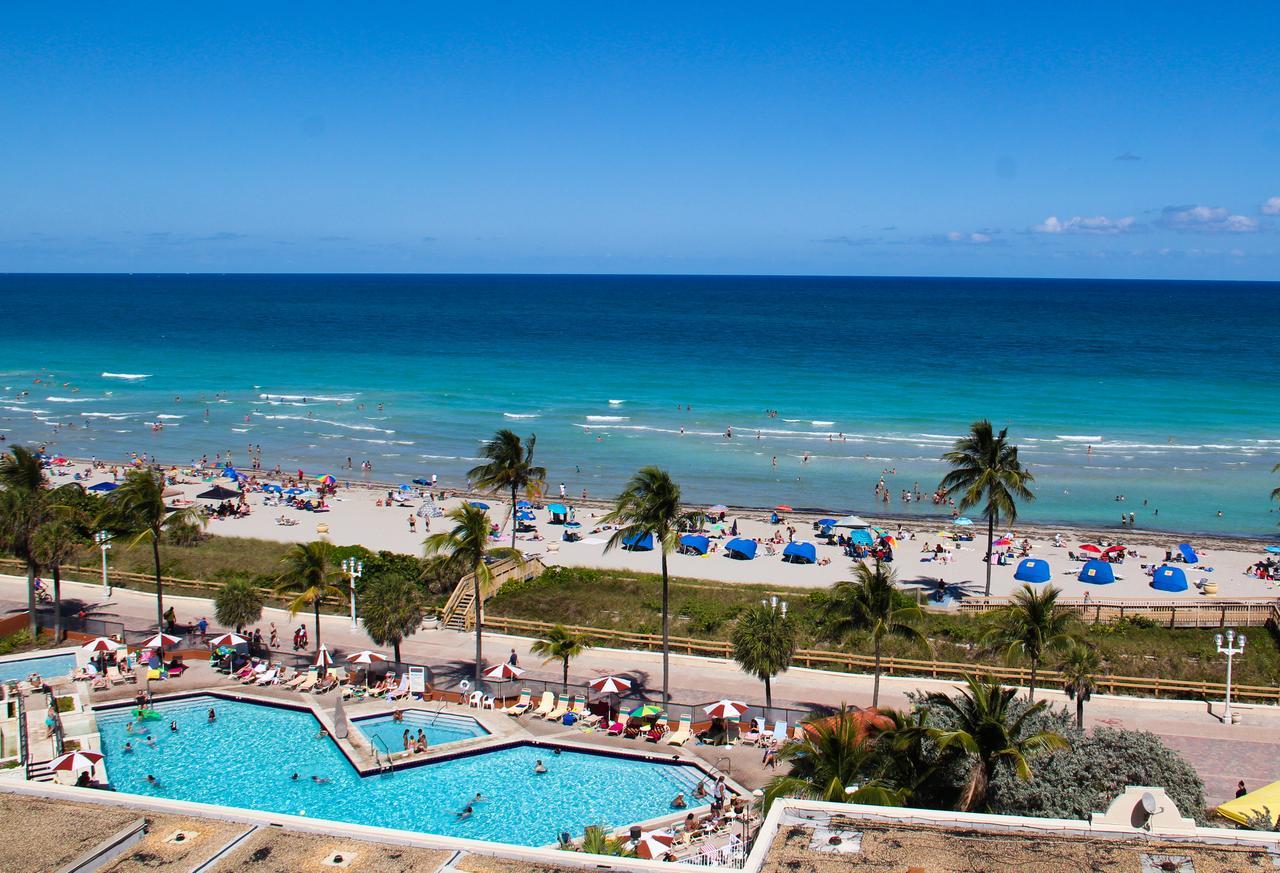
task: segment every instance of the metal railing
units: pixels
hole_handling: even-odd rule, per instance
[[[19,737],[19,752],[24,768],[24,778],[30,781],[32,764],[30,752],[30,743],[28,733],[26,711],[24,697],[20,691],[17,695],[17,714]]]

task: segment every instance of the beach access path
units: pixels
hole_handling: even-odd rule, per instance
[[[1280,779],[1280,706],[1234,704],[1241,723],[1229,726],[1220,720],[1221,704],[1098,695],[1085,707],[1086,725],[1148,730],[1157,734],[1186,757],[1206,782],[1206,799],[1211,806],[1232,798],[1237,780],[1244,779],[1251,789]],[[698,704],[726,697],[761,703],[763,686],[728,660],[672,655],[672,701]],[[844,674],[795,668],[776,678],[773,684],[774,705],[803,709],[844,703],[865,707],[871,704],[872,677],[864,674]],[[64,581],[64,602],[69,613],[83,608],[94,618],[123,623],[129,631],[155,629],[155,595],[119,588],[104,600],[100,586]],[[661,685],[661,653],[597,648],[589,650],[571,662],[571,681],[582,682],[606,674],[627,674],[655,697]],[[429,664],[437,677],[468,675],[474,652],[474,635],[446,630],[424,630],[402,643],[402,655],[407,662]],[[560,663],[545,664],[530,652],[531,639],[486,633],[485,646],[489,664],[502,661],[514,648],[530,679],[560,682]],[[340,663],[344,653],[375,647],[362,630],[352,631],[348,616],[321,615],[322,638]],[[918,678],[882,677],[881,706],[906,707],[909,691],[952,691],[956,683]],[[192,623],[205,616],[217,630],[211,601],[201,598],[166,595],[165,605],[174,607],[179,623]],[[276,624],[283,645],[288,647],[292,628],[304,622],[313,636],[311,615],[290,616],[286,610],[266,609],[258,626],[266,637],[270,622]],[[0,575],[0,615],[25,609],[25,578]],[[1037,696],[1074,711],[1074,705],[1057,689],[1037,689]]]
[[[1165,552],[1185,540],[1179,536],[1140,531],[1060,529],[1067,538],[1063,547],[1052,546],[1052,528],[1017,528],[1011,532],[1016,546],[1026,535],[1033,545],[1031,555],[1050,561],[1054,583],[1069,597],[1117,598],[1196,602],[1206,600],[1195,585],[1201,578],[1216,581],[1219,597],[1280,597],[1280,584],[1247,576],[1244,569],[1267,556],[1260,541],[1209,539],[1192,543],[1200,550],[1201,564],[1186,568],[1190,588],[1181,594],[1153,590],[1141,565],[1163,563]],[[325,513],[317,513],[280,506],[266,506],[264,493],[249,494],[250,516],[209,521],[208,533],[289,542],[308,542],[322,537],[338,545],[360,544],[368,548],[420,555],[426,534],[447,529],[447,519],[419,517],[417,513],[423,501],[415,497],[389,506],[376,504],[396,488],[341,487]],[[937,520],[902,522],[915,538],[904,541],[894,556],[900,584],[934,588],[941,579],[953,595],[982,595],[985,582],[985,525],[977,521],[964,529]],[[670,575],[686,578],[798,588],[823,588],[850,577],[852,561],[836,547],[818,543],[817,556],[831,559],[827,565],[788,564],[781,560],[782,545],[770,556],[762,545],[754,561],[733,560],[723,553],[725,539],[715,540],[718,552],[700,557],[677,554],[669,556]],[[550,524],[547,509],[534,510],[540,539],[518,534],[517,546],[528,555],[540,557],[545,564],[602,568],[651,573],[660,571],[657,552],[604,550],[610,532],[591,533],[605,512],[603,504],[590,502],[575,511],[584,538],[575,544],[562,541],[563,527]],[[1117,582],[1104,586],[1077,581],[1080,562],[1069,560],[1068,551],[1079,551],[1079,544],[1100,539],[1132,543],[1140,556],[1115,566]],[[777,532],[787,539],[787,524],[770,524],[767,509],[728,513],[727,522],[737,522],[741,537],[769,539]],[[992,595],[1006,595],[1023,583],[1013,580],[1017,562],[992,568]],[[796,541],[813,541],[815,514],[791,513],[786,521],[796,529]],[[484,497],[490,518],[503,529],[509,544],[510,507],[499,499]],[[212,483],[195,481],[177,486],[195,504],[215,505],[216,501],[195,500]],[[950,549],[948,562],[924,561],[923,548],[941,542]],[[452,497],[437,504],[446,511],[471,498]],[[866,519],[895,534],[899,521]],[[974,540],[959,542],[938,534],[971,533]],[[99,471],[84,481],[89,484],[111,478]],[[552,504],[560,498],[548,495],[542,502]],[[279,525],[281,516],[297,524]]]

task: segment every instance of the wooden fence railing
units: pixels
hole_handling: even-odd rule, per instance
[[[1217,600],[1180,601],[1145,599],[1072,599],[1059,599],[1060,604],[1076,610],[1084,622],[1105,624],[1136,617],[1145,618],[1170,628],[1188,628],[1265,626],[1271,619],[1277,603],[1276,598],[1236,598]],[[952,611],[967,615],[986,612],[1008,604],[1008,597],[976,597],[963,600],[946,609],[928,609],[932,612]]]
[[[1029,668],[974,663],[950,662],[883,657],[880,665],[885,674],[926,677],[938,679],[959,679],[967,675],[984,675],[1008,684],[1025,685],[1030,682]],[[1216,699],[1225,696],[1224,683],[1157,678],[1108,675],[1097,677],[1098,690],[1107,693],[1128,693],[1140,695]],[[792,665],[847,672],[868,672],[874,668],[874,657],[824,649],[802,649],[795,652]],[[602,643],[624,648],[661,650],[661,636],[581,626],[567,626],[568,630]],[[672,652],[729,659],[733,655],[730,641],[670,637]],[[521,636],[543,636],[554,624],[546,622],[486,615],[485,626],[491,630]],[[1233,699],[1280,703],[1280,687],[1232,684]],[[1061,685],[1061,675],[1049,669],[1036,673],[1039,687]],[[1280,626],[1280,611],[1275,619]]]
[[[491,583],[486,590],[481,592],[483,617],[483,602],[491,598],[508,582],[516,579],[520,580],[539,577],[547,569],[539,557],[530,557],[519,563],[510,559],[505,559],[493,565]],[[473,574],[468,574],[461,578],[440,613],[441,624],[448,624],[458,610],[460,604],[472,592]],[[474,629],[474,612],[470,608],[463,617],[465,629]]]

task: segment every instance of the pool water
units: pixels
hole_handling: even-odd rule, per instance
[[[600,823],[621,827],[670,813],[670,801],[678,791],[688,796],[703,774],[694,767],[564,750],[559,756],[549,747],[515,746],[362,778],[330,738],[318,736],[320,723],[308,712],[204,695],[155,704],[162,717],[125,731],[132,717],[130,707],[96,713],[110,782],[116,791],[528,846],[554,843],[562,830],[579,836],[586,825]],[[484,796],[471,817],[460,821],[456,815],[478,792]],[[535,761],[542,760],[549,772],[534,774]],[[206,713],[214,707],[217,721],[209,725]],[[179,732],[169,731],[169,720],[177,721]],[[146,775],[155,775],[159,785],[148,784]],[[127,740],[133,743],[133,752],[123,751]],[[318,785],[313,775],[329,781]],[[144,741],[149,732],[154,748]]]
[[[447,743],[488,735],[488,731],[473,718],[467,716],[410,709],[403,711],[403,721],[397,723],[391,714],[367,718],[353,719],[353,723],[375,748],[382,752],[398,753],[404,750],[404,732],[408,730],[411,737],[416,738],[419,730],[423,731],[431,748]]]
[[[76,657],[74,653],[40,656],[0,662],[0,683],[18,680],[24,680],[32,673],[38,673],[44,678],[66,676],[72,673],[76,666]]]

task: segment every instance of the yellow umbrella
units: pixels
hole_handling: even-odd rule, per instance
[[[1216,807],[1216,811],[1224,817],[1239,823],[1244,824],[1251,814],[1261,814],[1264,806],[1268,809],[1273,821],[1280,812],[1280,781],[1277,781]]]

